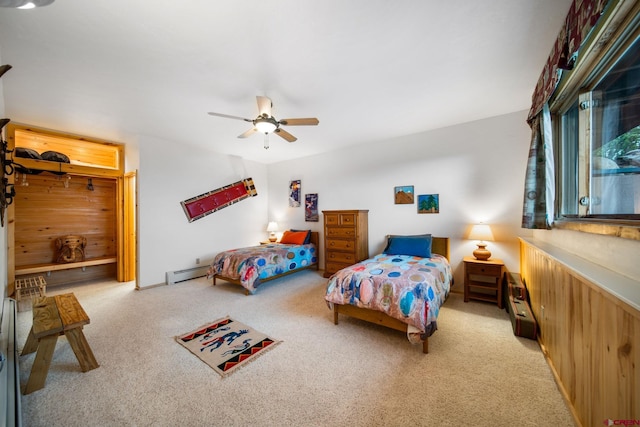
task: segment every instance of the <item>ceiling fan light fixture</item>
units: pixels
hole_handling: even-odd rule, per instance
[[[46,6],[54,2],[56,0],[0,0],[0,7],[5,7],[23,9],[30,9],[38,7]]]
[[[270,117],[268,118],[259,118],[254,121],[254,125],[257,130],[262,133],[267,134],[271,133],[276,130],[278,126],[276,121]]]

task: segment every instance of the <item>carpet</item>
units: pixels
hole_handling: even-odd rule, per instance
[[[252,361],[281,342],[270,337],[238,321],[226,317],[202,326],[188,333],[176,337],[176,341],[189,350],[223,377],[232,373],[242,366]]]

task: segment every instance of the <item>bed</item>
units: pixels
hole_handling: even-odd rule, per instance
[[[421,342],[423,353],[428,353],[428,337],[434,333],[437,328],[437,319],[440,308],[448,296],[453,281],[449,258],[449,238],[435,237],[428,235],[416,235],[412,236],[388,236],[387,246],[382,253],[356,264],[338,271],[329,278],[326,289],[325,299],[329,307],[333,311],[334,323],[338,324],[339,313],[345,315],[405,332],[410,342],[415,343]]]
[[[299,231],[288,231],[283,234],[281,242],[267,243],[256,246],[227,250],[216,255],[207,272],[207,278],[213,279],[213,285],[217,285],[217,278],[243,287],[247,295],[254,294],[259,286],[264,283],[306,269],[318,269],[318,247],[319,237],[317,232],[307,230]],[[304,240],[301,234],[305,235]]]

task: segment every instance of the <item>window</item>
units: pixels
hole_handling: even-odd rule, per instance
[[[565,96],[564,108],[555,110],[556,128],[558,180],[558,192],[557,208],[559,218],[580,218],[616,221],[640,221],[640,32],[636,15],[635,25],[625,30],[626,34],[617,38],[609,49],[583,73],[586,77],[572,83],[572,95]],[[565,88],[565,95],[571,89]]]

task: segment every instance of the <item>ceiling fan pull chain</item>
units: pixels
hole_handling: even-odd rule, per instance
[[[266,133],[264,135],[264,149],[269,149],[269,135],[270,134]]]

